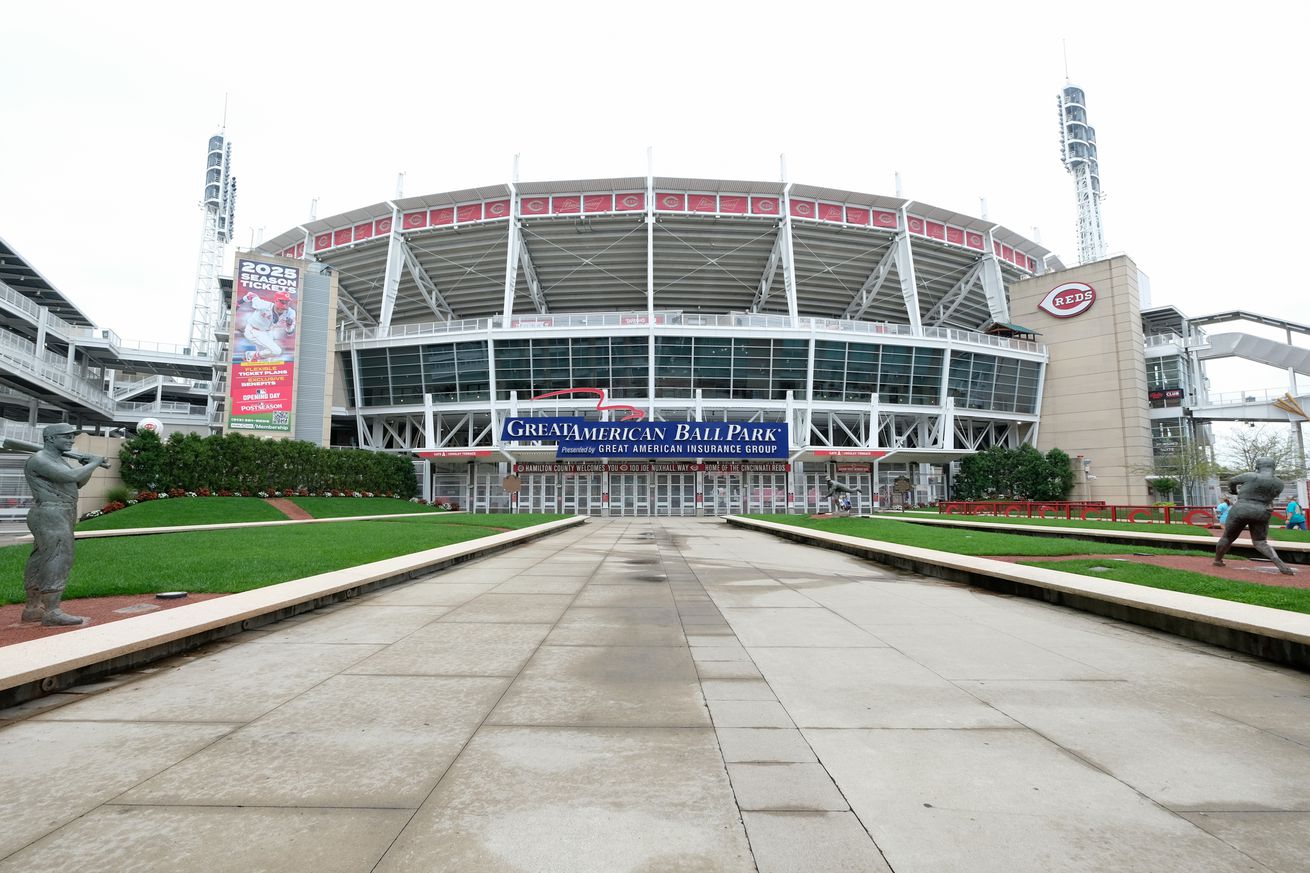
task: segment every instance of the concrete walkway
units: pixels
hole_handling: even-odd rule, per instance
[[[1305,871],[1310,840],[1310,677],[1198,644],[1046,605],[922,578],[706,519],[594,520],[517,549],[234,638],[111,683],[49,698],[0,729],[0,873],[79,870],[186,871],[526,871],[663,873],[667,871],[1005,871]]]

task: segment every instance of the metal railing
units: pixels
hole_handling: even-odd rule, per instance
[[[113,412],[113,402],[101,387],[63,369],[67,360],[56,355],[45,354],[39,355],[33,343],[8,331],[0,330],[0,356],[15,368],[56,387],[65,394],[74,397],[103,412]]]
[[[81,340],[84,344],[88,340],[95,344],[106,343],[120,354],[124,350],[158,354],[164,354],[197,359],[203,361],[211,360],[212,356],[206,353],[193,352],[191,348],[179,344],[163,343],[148,341],[124,340],[114,330],[94,328],[73,328],[68,337],[74,341]]]
[[[1100,501],[1077,502],[1001,501],[943,501],[938,504],[938,515],[959,515],[1072,520],[1077,521],[1103,521],[1144,524],[1186,524],[1201,527],[1208,527],[1218,523],[1212,506],[1108,505]]]
[[[742,313],[705,314],[676,311],[657,311],[654,317],[656,327],[699,327],[796,330],[834,332],[874,336],[921,337],[1041,354],[1046,348],[1038,342],[1001,337],[954,328],[929,327],[916,334],[908,324],[837,319]],[[649,314],[639,311],[625,312],[529,314],[415,324],[396,325],[389,328],[375,327],[339,330],[339,340],[351,344],[376,340],[484,332],[489,330],[550,329],[597,327],[620,327],[641,328],[649,326]]]
[[[151,402],[116,402],[116,409],[120,414],[125,413],[135,415],[151,414],[174,415],[197,416],[204,417],[207,411],[205,406],[173,401],[155,401]]]
[[[1159,346],[1174,345],[1182,348],[1186,348],[1186,342],[1183,337],[1175,333],[1166,333],[1164,334],[1154,334],[1146,337],[1145,342],[1145,347],[1154,347]]]
[[[1267,404],[1282,398],[1289,390],[1285,388],[1267,388],[1265,389],[1251,389],[1234,392],[1225,392],[1209,393],[1205,399],[1203,406],[1221,406],[1251,404]]]

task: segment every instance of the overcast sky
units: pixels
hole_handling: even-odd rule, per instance
[[[644,174],[646,146],[654,147],[656,174],[776,180],[783,152],[793,181],[891,195],[898,170],[907,197],[974,215],[985,196],[990,218],[1040,240],[1070,264],[1077,261],[1072,183],[1059,160],[1056,95],[1065,82],[1062,40],[1067,40],[1070,78],[1087,92],[1089,118],[1098,133],[1108,247],[1131,255],[1152,280],[1153,300],[1197,315],[1241,305],[1310,324],[1310,289],[1298,260],[1310,234],[1304,138],[1307,9],[1296,4],[990,3],[665,2],[659,4],[555,3],[298,4],[294,12],[272,3],[23,3],[5,8],[1,60],[0,233],[95,321],[127,338],[181,343],[188,336],[201,224],[200,200],[207,138],[221,125],[225,93],[238,184],[237,242],[273,236],[305,220],[314,197],[321,217],[390,198],[401,170],[408,196],[507,181],[517,152],[524,181]],[[1286,377],[1266,370],[1258,384],[1278,386]]]

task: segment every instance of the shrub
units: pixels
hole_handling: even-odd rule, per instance
[[[203,437],[175,432],[164,442],[154,433],[143,431],[125,442],[120,452],[123,479],[129,488],[141,491],[246,494],[260,491],[304,494],[372,492],[411,497],[417,488],[409,455],[352,449],[325,449],[308,442],[292,440],[267,440],[236,433]]]
[[[109,503],[117,502],[126,505],[126,501],[132,497],[132,492],[126,484],[117,484],[106,490],[106,498]]]

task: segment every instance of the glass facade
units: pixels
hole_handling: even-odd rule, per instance
[[[486,341],[357,350],[362,406],[421,405],[424,393],[432,393],[434,403],[484,401],[489,398],[489,371]],[[342,354],[343,375],[350,403],[356,405],[353,365],[350,354]]]
[[[1185,420],[1181,418],[1172,418],[1168,419],[1156,419],[1151,421],[1152,441],[1152,451],[1155,456],[1167,456],[1176,454],[1180,451],[1187,433]]]
[[[795,397],[805,397],[808,357],[808,340],[792,339],[661,336],[656,338],[656,390],[660,397],[693,397],[695,389],[701,389],[704,398],[784,400],[787,390],[792,390]]]
[[[880,345],[816,340],[814,371],[814,399],[867,403],[875,391],[881,404],[912,404],[937,405],[940,401],[941,374],[944,352],[938,348],[920,348],[897,345]]]
[[[1037,412],[1037,394],[1042,364],[978,353],[953,351],[947,383],[947,394],[955,399],[957,408],[1013,412],[1032,414]]]
[[[754,337],[666,336],[655,337],[656,397],[692,398],[698,388],[705,399],[783,401],[790,390],[798,401],[806,398],[809,339]],[[551,337],[495,340],[497,399],[506,401],[514,390],[520,399],[572,387],[603,387],[617,397],[646,397],[648,382],[648,335]],[[876,392],[882,405],[940,405],[945,350],[939,348],[824,340],[814,341],[813,400],[867,404]],[[424,393],[432,393],[434,404],[489,400],[489,373],[486,341],[473,341],[357,350],[362,406],[420,405]],[[950,356],[947,391],[959,408],[1035,414],[1041,363],[957,350]],[[342,354],[343,375],[351,405],[356,404],[352,359]]]
[[[1176,355],[1151,358],[1146,359],[1147,388],[1150,407],[1157,408],[1182,405],[1188,390],[1188,369],[1183,357]]]
[[[617,396],[646,395],[648,386],[648,336],[587,336],[500,340],[495,343],[498,399],[507,400],[512,389],[521,399],[571,387],[604,387]]]

